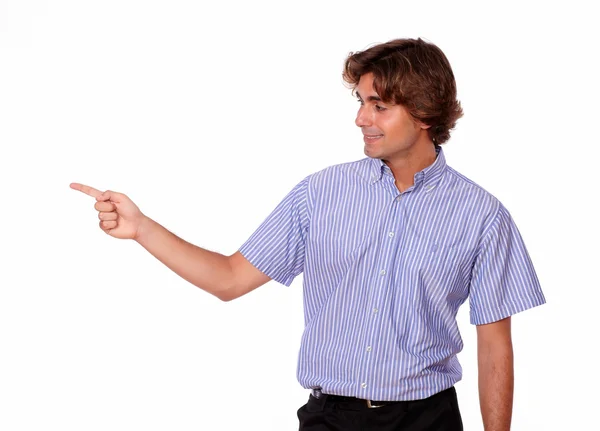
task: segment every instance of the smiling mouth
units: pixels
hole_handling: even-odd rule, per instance
[[[384,136],[381,134],[379,135],[363,135],[364,137],[365,142],[371,142],[379,139]]]

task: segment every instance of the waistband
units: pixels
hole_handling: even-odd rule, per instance
[[[336,403],[340,404],[342,403],[348,406],[352,406],[358,408],[373,408],[382,407],[388,405],[404,405],[407,407],[413,404],[420,403],[431,400],[436,398],[455,394],[455,388],[453,386],[444,390],[425,399],[406,401],[383,401],[371,400],[325,393],[318,389],[312,389],[311,396],[323,403]]]

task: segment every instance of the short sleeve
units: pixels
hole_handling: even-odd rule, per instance
[[[545,303],[545,299],[532,263],[521,236],[508,211],[501,204],[498,213],[486,232],[480,244],[473,268],[470,287],[470,320],[472,324],[478,325],[494,322],[525,310]]]
[[[297,275],[304,270],[305,239],[308,228],[307,192],[309,177],[307,177],[294,187],[242,246],[239,251],[254,266],[272,279],[284,285],[289,286]]]

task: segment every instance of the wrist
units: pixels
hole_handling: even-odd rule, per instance
[[[150,231],[151,227],[153,221],[148,217],[142,214],[142,216],[135,233],[133,239],[137,242],[141,244],[147,236],[149,231]]]

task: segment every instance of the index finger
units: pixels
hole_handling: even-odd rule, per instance
[[[101,195],[103,193],[102,192],[92,187],[78,183],[71,183],[70,186],[72,189],[77,190],[95,198]]]

